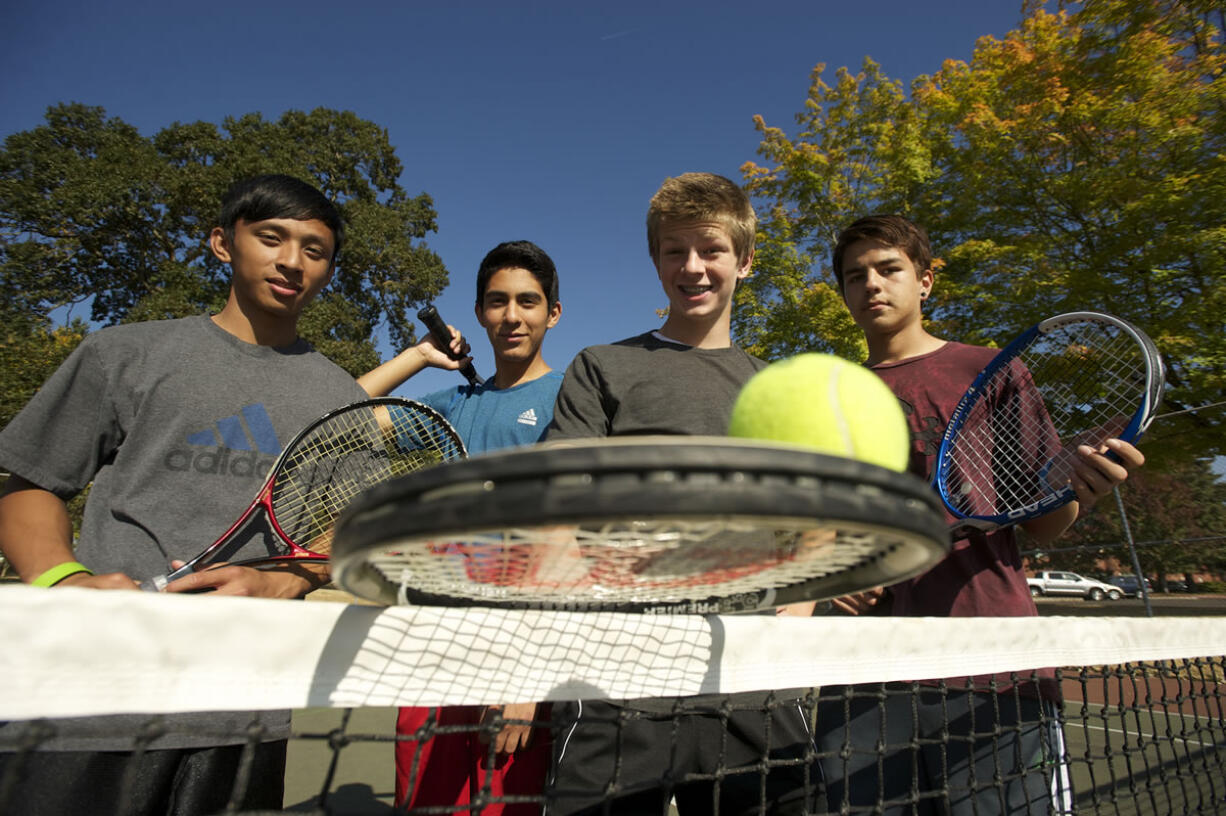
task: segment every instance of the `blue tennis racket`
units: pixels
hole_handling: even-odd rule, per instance
[[[1120,318],[1096,312],[1073,312],[1052,317],[1028,329],[1002,350],[977,377],[955,408],[938,453],[934,485],[950,512],[958,519],[951,530],[977,529],[985,532],[1041,516],[1075,499],[1070,481],[1077,448],[1083,444],[1099,450],[1109,437],[1135,443],[1147,429],[1161,401],[1166,374],[1156,346],[1143,332]]]

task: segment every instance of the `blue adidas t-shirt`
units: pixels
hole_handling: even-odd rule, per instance
[[[418,399],[442,414],[453,426],[464,441],[470,455],[539,442],[552,420],[555,400],[563,379],[562,372],[551,371],[537,379],[506,389],[496,389],[491,382],[479,386],[465,385],[432,393]]]

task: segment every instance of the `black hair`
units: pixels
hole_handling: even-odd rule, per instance
[[[547,307],[551,309],[558,301],[558,279],[555,264],[545,251],[530,241],[521,240],[501,243],[489,252],[482,261],[478,270],[476,303],[480,308],[490,278],[498,271],[510,268],[522,268],[531,273],[538,281],[546,297]]]
[[[330,228],[334,236],[333,262],[338,255],[344,240],[344,223],[336,206],[315,187],[294,177],[280,174],[266,174],[243,179],[234,183],[223,196],[219,224],[230,241],[234,241],[234,228],[239,220],[251,222],[280,218],[299,220],[319,220]]]

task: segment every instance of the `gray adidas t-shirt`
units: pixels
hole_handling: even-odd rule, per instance
[[[67,499],[92,482],[75,557],[96,572],[122,571],[138,581],[167,571],[171,559],[189,559],[225,532],[251,502],[282,446],[305,425],[335,407],[366,398],[352,377],[302,341],[280,349],[244,343],[203,316],[110,327],[89,335],[0,434],[0,466]],[[225,731],[239,735],[227,741],[240,742],[251,713],[174,716],[162,722],[171,734],[154,742],[153,749],[219,744],[210,734]],[[58,722],[62,734],[75,734],[47,744],[60,750],[130,749],[131,738],[115,738],[116,730],[143,718],[109,717]],[[259,719],[281,737],[287,733],[289,712],[263,712]],[[237,558],[267,553],[267,543],[258,535]]]

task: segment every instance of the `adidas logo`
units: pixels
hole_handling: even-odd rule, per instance
[[[255,449],[262,453],[275,455],[280,452],[281,446],[266,410],[262,404],[254,404],[242,408],[239,415],[223,418],[216,421],[214,427],[188,435],[187,444],[195,446],[224,447],[233,450],[248,451],[253,449],[251,443],[255,444]]]
[[[518,423],[532,426],[536,426],[538,422],[538,419],[534,409],[530,408],[520,414],[517,418]]]
[[[164,458],[163,465],[169,470],[228,475],[244,478],[261,478],[268,472],[282,448],[270,418],[262,403],[243,407],[238,414],[217,420],[212,427],[188,434],[186,438],[187,448],[177,446],[169,450]]]

